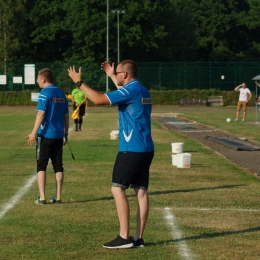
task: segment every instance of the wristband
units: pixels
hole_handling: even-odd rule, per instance
[[[82,80],[77,82],[76,81],[76,86],[80,88],[81,84],[82,86],[83,81]]]

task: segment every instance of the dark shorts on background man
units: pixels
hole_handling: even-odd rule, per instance
[[[36,149],[37,167],[37,172],[42,171],[46,171],[48,165],[49,159],[51,159],[53,167],[55,173],[64,171],[63,166],[62,160],[63,144],[63,139],[52,139],[46,138],[42,136],[37,135]]]
[[[148,189],[149,181],[149,171],[152,160],[154,156],[154,152],[119,152],[116,159],[114,166],[112,180],[112,186],[119,187],[126,189],[130,187],[133,188],[137,188],[141,189],[146,190]]]

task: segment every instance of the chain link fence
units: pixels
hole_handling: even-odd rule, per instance
[[[244,63],[227,62],[229,63],[197,62],[155,62],[145,63],[137,62],[138,70],[138,78],[149,90],[168,91],[166,90],[189,89],[217,89],[230,91],[243,82],[247,83],[248,88],[253,92],[255,88],[255,84],[252,78],[260,74],[260,63],[252,62]],[[74,62],[66,63],[56,62],[58,63],[35,63],[35,74],[37,78],[37,71],[47,67],[53,70],[55,78],[55,82],[66,94],[70,94],[75,85],[68,76],[67,69],[71,66],[82,67],[84,81],[90,86],[96,90],[102,92],[106,92],[106,78],[105,73],[101,71],[100,67],[101,63],[72,63]],[[7,84],[0,86],[0,91],[34,91],[39,92],[39,88],[37,84],[31,85],[19,84],[13,83],[13,77],[20,76],[24,78],[24,63],[8,63],[5,68],[0,69],[0,75],[7,75]],[[111,91],[115,89],[113,82],[109,80],[108,90]]]

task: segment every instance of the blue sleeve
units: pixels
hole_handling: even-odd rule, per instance
[[[111,104],[126,104],[130,101],[132,100],[133,96],[135,96],[136,95],[135,90],[134,88],[121,88],[117,90],[112,92],[106,93],[106,95],[110,101]]]
[[[43,91],[43,89],[40,93],[38,100],[37,109],[37,111],[46,111],[48,104],[48,97],[46,91]]]

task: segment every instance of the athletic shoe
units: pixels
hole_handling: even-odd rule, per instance
[[[45,199],[43,200],[42,201],[39,195],[37,199],[35,202],[35,204],[37,204],[41,205],[46,204],[46,200]]]
[[[245,121],[245,119],[242,119],[242,121]]]
[[[235,121],[238,121],[238,119],[235,119]]]
[[[144,247],[144,240],[141,238],[140,238],[136,240],[133,239],[133,243],[135,248],[139,248]]]
[[[122,238],[119,234],[115,239],[108,243],[104,244],[103,245],[104,248],[113,249],[124,249],[133,247],[133,244],[132,237],[130,237],[126,239]]]
[[[56,199],[55,195],[50,201],[49,203],[53,204],[58,203],[56,204],[62,203],[62,202],[60,198]]]

